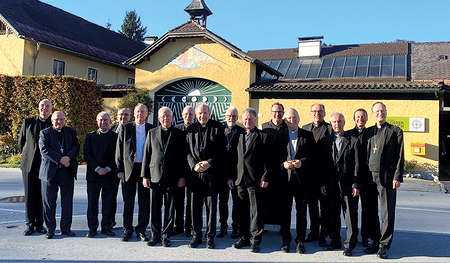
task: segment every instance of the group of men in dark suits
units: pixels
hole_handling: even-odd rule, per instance
[[[170,108],[163,107],[158,110],[159,127],[147,123],[148,108],[140,103],[134,109],[134,122],[128,123],[131,112],[127,109],[118,110],[119,125],[111,126],[111,116],[105,111],[97,115],[98,130],[87,134],[83,152],[87,165],[88,223],[89,231],[86,236],[91,238],[98,234],[98,197],[102,196],[101,232],[108,236],[114,236],[116,201],[119,179],[122,183],[123,207],[123,230],[122,241],[129,241],[135,231],[137,237],[151,246],[161,243],[166,247],[171,245],[170,236],[183,232],[183,224],[186,236],[193,237],[188,246],[194,248],[202,244],[203,206],[206,206],[206,248],[215,248],[218,203],[220,228],[218,238],[228,235],[228,200],[231,192],[233,202],[232,215],[232,238],[240,238],[232,247],[239,249],[250,245],[251,252],[259,252],[265,223],[279,224],[282,240],[281,251],[289,252],[292,239],[290,229],[293,198],[296,205],[296,251],[301,254],[306,252],[305,243],[317,240],[326,251],[342,248],[340,233],[340,214],[342,209],[347,227],[347,237],[344,243],[344,255],[351,256],[356,245],[358,233],[357,215],[359,195],[362,203],[362,239],[366,253],[377,253],[380,258],[387,258],[392,241],[395,212],[396,190],[402,181],[403,167],[403,137],[401,129],[386,122],[387,111],[384,103],[378,102],[372,105],[372,114],[377,124],[366,129],[367,113],[364,109],[356,110],[353,117],[356,125],[351,131],[344,131],[345,117],[341,112],[333,112],[330,116],[331,125],[323,120],[326,115],[324,104],[311,105],[312,123],[299,127],[300,119],[298,112],[292,108],[285,110],[279,102],[271,106],[272,120],[261,125],[262,130],[256,127],[257,112],[249,107],[242,112],[243,127],[237,126],[238,112],[235,107],[228,108],[225,115],[227,123],[223,125],[211,119],[211,110],[207,104],[199,104],[195,109],[188,106],[183,111],[184,125],[173,127],[173,114]],[[73,189],[77,168],[76,158],[79,148],[75,130],[65,126],[65,114],[58,111],[53,113],[50,126],[51,101],[44,100],[39,103],[39,117],[26,119],[22,127],[19,142],[22,153],[22,167],[26,196],[27,228],[23,234],[30,235],[35,231],[46,234],[46,238],[52,238],[56,227],[55,215],[58,187],[61,192],[61,233],[70,236],[76,235],[71,230]],[[137,226],[133,227],[133,215],[136,192],[138,196],[139,213]],[[380,231],[377,197],[380,199],[382,226]],[[310,215],[310,233],[306,236],[308,206]],[[150,221],[152,237],[147,236],[146,229]],[[277,211],[276,216],[267,217],[267,212]],[[184,214],[184,199],[187,208]],[[42,226],[45,220],[47,230]]]

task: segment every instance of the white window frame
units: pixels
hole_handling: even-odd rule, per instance
[[[55,59],[54,57],[52,67],[52,73],[55,75],[63,76],[66,75],[66,61],[59,59]],[[63,71],[62,74],[60,74],[56,71],[60,68],[56,69],[55,68],[55,62],[60,63],[62,63],[63,67]]]
[[[89,67],[87,68],[87,72],[86,79],[88,80],[92,80],[96,82],[97,84],[98,82],[98,78],[99,70],[97,68]],[[90,71],[94,71],[96,72],[95,79],[90,79],[89,77],[89,73]]]

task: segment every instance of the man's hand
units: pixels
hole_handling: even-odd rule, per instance
[[[355,188],[353,188],[352,193],[353,197],[357,197],[359,194],[359,189]]]
[[[146,188],[150,188],[150,182],[149,178],[143,178],[142,182],[144,187]]]
[[[60,163],[66,167],[69,167],[70,165],[70,157],[66,156],[63,156],[62,158],[61,156]]]
[[[323,195],[327,195],[326,187],[324,186],[323,185],[320,189],[320,190]]]
[[[396,180],[393,180],[393,189],[396,189],[400,187],[401,185],[402,184],[398,181]]]
[[[194,171],[201,173],[206,171],[211,165],[206,161],[202,161],[198,163],[194,166]]]
[[[292,160],[291,162],[294,167],[298,169],[299,168],[300,168],[302,164],[301,160],[295,159],[297,160]]]
[[[292,164],[292,161],[286,161],[283,163],[283,167],[286,169],[290,169],[295,166]]]
[[[260,186],[263,188],[267,188],[268,184],[268,182],[262,181],[261,180]]]
[[[184,187],[185,185],[185,178],[180,178],[178,181],[177,187]]]
[[[234,181],[231,179],[230,178],[227,182],[227,184],[231,190],[232,189],[234,188]]]
[[[100,175],[104,175],[109,172],[108,171],[106,168],[98,168],[96,172]]]
[[[123,184],[124,182],[124,172],[119,172],[117,175],[117,176],[122,182]]]

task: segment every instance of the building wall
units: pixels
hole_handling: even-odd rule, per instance
[[[53,73],[53,59],[65,61],[66,65],[65,74],[81,78],[87,78],[87,71],[88,67],[94,68],[98,69],[98,84],[126,84],[128,76],[134,78],[134,72],[111,65],[80,57],[68,52],[61,51],[44,45],[41,45],[37,56],[36,63],[35,75],[48,75]],[[32,57],[36,49],[36,44],[27,40],[24,61],[26,64],[24,66],[24,74],[30,75],[33,74],[33,61]]]
[[[212,80],[220,84],[232,92],[232,100],[231,104],[240,109],[248,108],[250,102],[249,95],[245,90],[256,79],[256,69],[255,65],[243,60],[233,57],[230,51],[219,44],[200,38],[197,39],[179,39],[175,42],[171,42],[150,57],[150,61],[146,61],[136,66],[136,88],[149,90],[151,95],[168,84],[177,80],[196,77]],[[166,65],[170,60],[176,57],[178,53],[193,45],[195,45],[215,60],[216,64],[207,64],[200,68],[192,70],[181,68],[175,65]]]
[[[382,102],[386,105],[388,117],[421,117],[426,119],[426,132],[422,133],[414,132],[404,132],[405,160],[416,160],[421,163],[430,163],[434,165],[438,165],[439,155],[439,101],[421,100],[383,100]],[[251,105],[259,113],[258,122],[258,126],[263,123],[271,119],[270,109],[273,102],[281,102],[285,108],[294,108],[299,112],[300,118],[300,127],[313,121],[310,115],[310,108],[313,103],[320,103],[325,105],[326,111],[325,121],[329,122],[330,114],[334,111],[339,111],[343,113],[346,119],[345,130],[354,128],[353,114],[356,109],[363,108],[368,112],[369,116],[367,126],[374,126],[374,121],[371,115],[371,106],[378,100],[294,100],[284,99],[280,100],[270,99],[257,100],[252,98]],[[412,155],[410,145],[414,142],[426,142],[426,155],[422,156]]]
[[[23,66],[24,50],[25,40],[17,38],[14,34],[9,34],[8,36],[4,35],[0,35],[0,74],[8,75],[13,76],[22,75],[23,70]]]

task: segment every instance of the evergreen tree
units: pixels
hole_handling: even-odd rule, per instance
[[[140,18],[135,10],[131,11],[127,11],[121,27],[122,30],[119,30],[119,33],[134,40],[139,42],[143,42],[144,38],[144,34],[145,35],[147,31],[147,27],[142,26],[142,24],[140,20]]]

